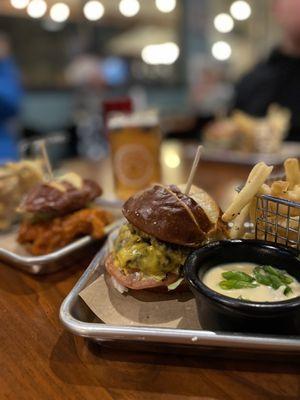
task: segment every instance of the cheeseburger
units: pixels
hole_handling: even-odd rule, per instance
[[[125,202],[122,210],[127,222],[122,225],[113,245],[112,250],[108,256],[105,263],[106,270],[111,277],[113,285],[122,292],[131,289],[135,290],[146,289],[164,290],[185,289],[185,285],[182,276],[182,268],[186,258],[191,251],[211,240],[227,237],[227,227],[221,219],[222,212],[214,200],[203,190],[192,185],[189,195],[184,194],[181,186],[165,186],[157,184],[152,187],[136,194]]]

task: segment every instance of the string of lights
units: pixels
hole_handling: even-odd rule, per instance
[[[250,17],[252,12],[251,7],[247,1],[243,0],[237,0],[232,3],[229,10],[229,13],[221,13],[217,15],[214,19],[214,26],[217,31],[223,34],[229,33],[233,30],[235,25],[235,21],[245,21]],[[213,57],[220,61],[226,61],[231,57],[232,53],[232,47],[226,40],[221,40],[213,43],[211,50]]]
[[[10,0],[11,6],[19,10],[26,9],[29,16],[33,18],[41,18],[45,16],[48,10],[48,5],[46,0]],[[105,6],[98,0],[87,0],[83,6],[82,12],[85,18],[91,21],[96,21],[102,18],[105,13]],[[49,17],[56,22],[64,22],[70,17],[70,6],[64,2],[58,2],[49,7]],[[119,0],[119,10],[122,15],[126,17],[133,17],[139,13],[141,8],[140,2],[137,0]],[[171,13],[176,7],[176,0],[155,0],[155,4],[158,10],[163,13]]]
[[[49,14],[49,18],[56,23],[62,23],[68,20],[71,13],[70,6],[65,2],[58,2],[54,4],[51,2],[51,7],[48,0],[10,0],[11,6],[17,9],[26,9],[28,15],[32,18],[38,19],[45,17]],[[160,64],[169,65],[173,64],[179,56],[180,50],[177,44],[172,42],[168,42],[166,43],[160,43],[145,46],[141,52],[141,57],[145,63],[152,65],[156,65]],[[89,0],[83,3],[82,11],[85,18],[90,21],[99,21],[105,14],[105,6],[98,0]],[[120,0],[118,6],[119,12],[125,17],[129,18],[133,17],[139,13],[141,8],[141,3],[137,0]],[[176,0],[155,0],[155,5],[158,10],[163,13],[171,13],[176,7]]]

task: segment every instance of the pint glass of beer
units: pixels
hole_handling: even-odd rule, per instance
[[[138,191],[145,188],[154,182],[159,182],[161,178],[160,161],[160,148],[161,136],[157,112],[153,111],[126,114],[115,114],[110,117],[108,121],[108,134],[114,178],[115,190],[118,197],[125,200],[133,194]]]

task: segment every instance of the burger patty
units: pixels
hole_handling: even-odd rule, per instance
[[[121,228],[118,235],[114,243],[113,257],[115,266],[122,271],[123,275],[129,275],[133,273],[140,273],[144,276],[150,277],[158,281],[162,281],[172,274],[179,276],[186,258],[191,250],[183,246],[174,245],[168,244],[158,240],[151,236],[145,234],[135,228],[130,224],[124,224]]]

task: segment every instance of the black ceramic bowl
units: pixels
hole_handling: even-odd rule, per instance
[[[184,268],[184,274],[196,299],[201,326],[205,329],[211,330],[243,332],[296,334],[300,332],[300,297],[278,302],[253,302],[231,298],[223,295],[209,288],[202,282],[202,278],[207,270],[219,264],[235,262],[250,262],[262,265],[269,265],[286,270],[289,274],[300,282],[300,260],[296,257],[295,253],[280,246],[274,246],[265,242],[253,240],[226,240],[212,243],[194,251],[186,260]]]

